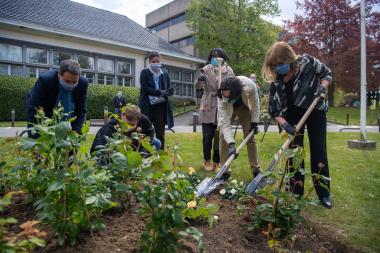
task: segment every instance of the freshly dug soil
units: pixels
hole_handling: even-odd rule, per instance
[[[93,233],[93,237],[88,233],[82,233],[75,247],[63,249],[57,249],[55,240],[51,229],[47,226],[42,226],[42,228],[49,233],[47,240],[47,247],[37,252],[62,252],[69,253],[86,252],[90,253],[101,252],[138,252],[140,236],[144,229],[145,224],[144,220],[136,212],[136,205],[132,205],[132,207],[125,211],[115,210],[108,212],[104,215],[104,221],[107,227],[105,230]],[[250,217],[246,216],[239,216],[236,210],[237,202],[228,200],[221,200],[217,194],[210,196],[208,201],[219,205],[221,210],[216,214],[220,217],[211,230],[207,224],[196,224],[195,226],[204,234],[205,252],[219,253],[274,252],[267,245],[267,238],[261,232],[251,232],[247,229],[250,222]],[[302,252],[309,251],[321,253],[322,252],[345,252],[345,250],[334,242],[323,241],[311,228],[300,227],[297,231],[295,240],[292,250]],[[10,215],[19,220],[19,224],[27,220],[35,219],[33,208],[29,205],[21,204],[21,198],[17,197],[12,205],[3,212],[0,215]],[[188,241],[182,241],[183,245],[181,252],[187,253],[194,252],[198,252],[197,248],[194,242]],[[13,226],[11,230],[17,230],[17,226]]]

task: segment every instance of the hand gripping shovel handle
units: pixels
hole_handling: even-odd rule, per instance
[[[248,185],[246,190],[247,192],[248,193],[252,195],[256,195],[256,192],[260,189],[264,187],[267,183],[266,177],[261,173],[259,173]],[[289,147],[289,146],[293,141],[295,137],[291,135],[285,142],[278,151],[275,155],[269,166],[267,171],[273,171],[273,170],[277,164],[284,150]],[[321,97],[323,98],[323,96],[322,95],[315,98],[312,103],[309,107],[296,126],[296,134],[301,129],[307,119],[318,103]]]
[[[219,179],[227,170],[233,160],[234,160],[235,156],[236,155],[231,155],[224,164],[215,177],[215,179]],[[240,144],[236,150],[236,153],[239,154],[241,149],[242,149],[253,135],[254,134],[254,130],[252,130]]]

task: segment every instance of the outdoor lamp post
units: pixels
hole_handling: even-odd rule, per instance
[[[360,107],[360,140],[348,140],[348,148],[365,149],[372,150],[376,149],[376,142],[367,140],[366,127],[366,109],[367,103],[366,90],[367,86],[366,77],[366,43],[365,20],[365,0],[361,0],[360,4],[360,8],[361,42],[361,64],[360,66],[361,70],[361,74]]]

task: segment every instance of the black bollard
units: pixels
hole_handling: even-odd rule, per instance
[[[196,132],[198,121],[198,114],[195,110],[193,113],[193,132]]]
[[[346,117],[346,125],[349,125],[349,114],[347,112]]]
[[[12,109],[11,112],[11,127],[15,127],[15,109]]]
[[[104,108],[104,125],[107,124],[108,120],[108,111],[109,113],[108,108],[106,105]]]

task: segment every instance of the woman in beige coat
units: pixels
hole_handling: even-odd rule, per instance
[[[217,130],[217,92],[220,84],[225,78],[234,76],[233,70],[227,64],[228,58],[225,51],[221,48],[213,48],[209,54],[208,59],[209,64],[202,68],[195,84],[196,89],[203,89],[203,94],[200,105],[199,114],[199,121],[202,125],[203,141],[204,166],[205,170],[218,170],[220,166],[219,141],[219,134]],[[213,148],[213,165],[211,162],[211,151]],[[224,59],[219,67],[218,58]],[[221,71],[221,74],[218,72]]]

